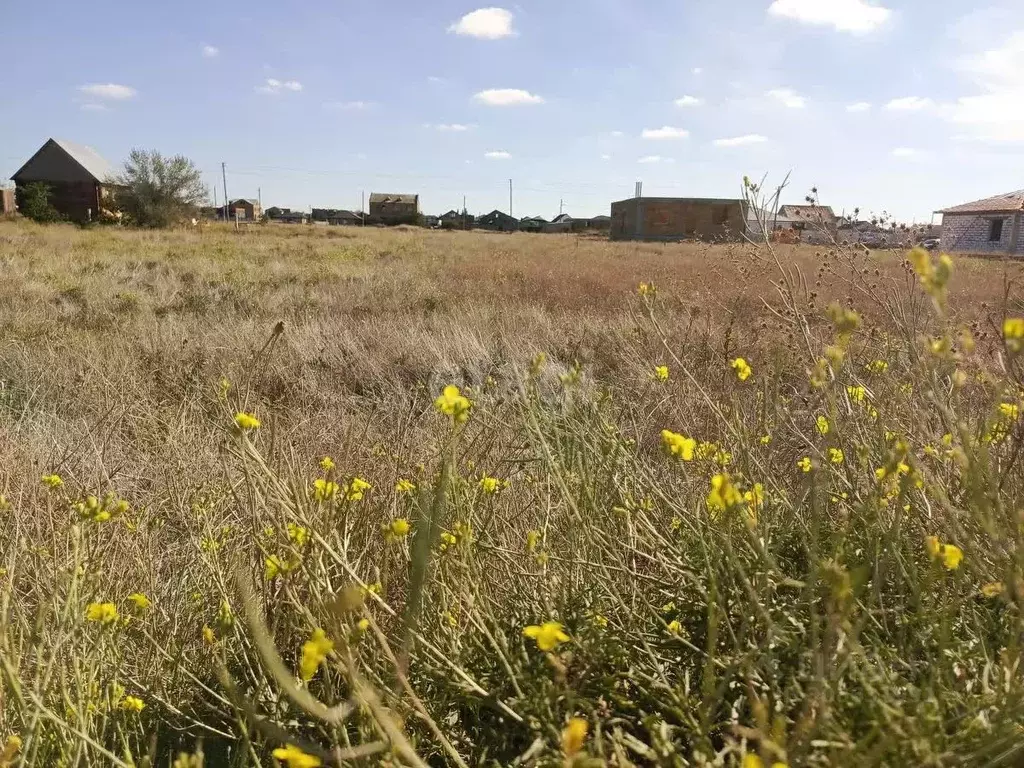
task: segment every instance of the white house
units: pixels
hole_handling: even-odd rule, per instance
[[[1024,189],[936,211],[942,215],[941,249],[948,252],[1024,254],[1024,239],[1021,232],[1022,215],[1024,211]]]

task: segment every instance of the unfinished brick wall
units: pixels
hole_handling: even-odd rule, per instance
[[[637,198],[612,203],[612,215],[611,238],[617,239],[679,240],[686,239],[716,240],[728,238],[735,239],[741,236],[746,226],[743,204],[738,200],[688,199],[677,198]]]
[[[1004,216],[989,214],[984,215],[972,214],[944,214],[942,224],[941,245],[942,251],[972,253],[1009,253],[1015,215],[1008,213]],[[1003,220],[1001,236],[997,241],[990,240],[991,224],[992,220]],[[1024,230],[1018,236],[1014,254],[1024,254]]]

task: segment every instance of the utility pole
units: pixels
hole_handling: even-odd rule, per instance
[[[509,213],[510,217],[513,217],[513,180],[509,178]]]
[[[224,219],[226,223],[228,220],[228,197],[226,181],[226,163],[222,161],[222,176],[224,196]]]
[[[262,216],[262,202],[261,191],[261,187],[258,187],[258,205],[260,209],[261,214]]]
[[[216,211],[219,207],[218,205],[217,194],[217,190],[215,184],[214,184],[212,188],[213,190],[213,195],[214,207]]]
[[[360,211],[361,225],[365,226],[366,211],[365,210],[365,190],[361,190],[361,202]]]
[[[560,199],[559,210],[559,215],[561,216],[563,212],[564,202],[564,200]]]

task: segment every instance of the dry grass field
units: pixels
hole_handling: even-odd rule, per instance
[[[176,765],[630,766],[1019,765],[1024,759],[1021,610],[1024,605],[1024,470],[1021,465],[1024,329],[1020,299],[1021,266],[996,260],[955,259],[951,278],[938,257],[797,246],[635,244],[552,236],[268,227],[146,232],[0,222],[0,765]]]

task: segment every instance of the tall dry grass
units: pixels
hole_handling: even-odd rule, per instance
[[[948,284],[898,254],[824,248],[623,244],[547,236],[300,229],[144,233],[0,224],[0,491],[3,495],[0,659],[5,675],[0,735],[18,735],[0,763],[171,765],[255,765],[284,761],[354,765],[758,765],[1015,764],[1021,759],[1019,646],[1021,623],[1019,361],[1001,333],[1005,316],[1018,316],[1016,264],[963,259]],[[451,383],[473,402],[465,424],[435,409],[434,400]],[[665,450],[665,429],[696,442],[691,460]],[[522,630],[548,622],[561,625],[532,640]],[[255,415],[259,429],[238,428],[237,413]],[[740,381],[734,359],[747,360],[753,375]]]

